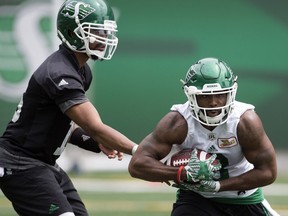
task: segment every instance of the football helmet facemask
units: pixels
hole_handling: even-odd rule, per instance
[[[92,59],[103,59],[107,60],[111,59],[117,47],[118,42],[118,38],[116,37],[117,27],[112,9],[105,0],[68,0],[60,7],[57,18],[57,34],[61,41],[73,51],[85,53]],[[97,48],[91,48],[94,41],[98,44]]]
[[[226,122],[231,115],[234,105],[235,98],[237,89],[237,84],[236,82],[237,78],[229,67],[226,63],[218,59],[214,58],[205,58],[200,60],[191,66],[186,74],[185,81],[181,80],[184,85],[183,87],[185,95],[187,96],[190,106],[192,117],[198,121],[202,124],[209,126],[217,126]],[[197,102],[197,95],[215,95],[218,94],[227,94],[226,104],[221,107],[200,107]],[[209,112],[214,110],[221,110],[221,113],[219,115],[212,117],[207,115],[208,110]]]

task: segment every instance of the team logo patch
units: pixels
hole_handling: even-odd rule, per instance
[[[208,139],[212,141],[216,139],[216,135],[213,133],[209,133],[208,135]]]
[[[59,206],[55,205],[56,204],[51,204],[49,210],[49,214],[53,214],[55,212],[59,209]]]
[[[65,6],[61,12],[63,15],[72,19],[74,19],[77,15],[80,21],[95,11],[94,7],[93,9],[89,4],[86,4],[82,2],[73,1],[66,5]]]
[[[219,148],[228,148],[234,146],[238,144],[236,138],[234,137],[230,137],[232,138],[219,138],[218,140],[218,144]]]
[[[68,85],[69,84],[66,80],[62,79],[59,83],[58,86]]]
[[[90,136],[84,135],[83,135],[81,137],[84,142],[88,140],[89,138],[90,140]]]

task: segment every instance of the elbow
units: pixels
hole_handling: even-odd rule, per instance
[[[275,181],[277,177],[277,170],[275,169],[276,170],[271,171],[268,184],[272,184],[274,181],[275,183]]]
[[[138,164],[137,161],[138,160],[136,160],[133,158],[132,158],[128,166],[128,171],[131,177],[136,178],[140,178],[139,174],[140,172],[138,170],[139,165],[136,164]]]
[[[269,185],[273,183],[273,181],[274,183],[277,177],[277,170],[275,169],[276,170],[271,170],[264,172],[266,173],[265,176],[265,181],[263,178],[263,186]]]
[[[131,162],[128,167],[128,171],[131,177],[136,178],[136,174],[133,168],[133,165],[131,165]]]
[[[133,163],[130,162],[128,166],[128,171],[131,177],[136,178],[137,178],[137,175],[135,170],[134,167]]]
[[[275,163],[275,167],[274,165],[270,170],[269,177],[269,184],[271,184],[276,180],[277,176],[277,166]]]

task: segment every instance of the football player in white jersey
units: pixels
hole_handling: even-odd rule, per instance
[[[237,78],[225,62],[215,58],[204,58],[192,65],[189,69],[183,82],[183,90],[188,99],[186,103],[173,105],[170,112],[161,119],[153,132],[143,139],[131,160],[129,166],[129,171],[132,177],[143,179],[148,181],[165,182],[174,181],[173,186],[178,188],[176,201],[173,206],[171,216],[210,215],[216,216],[225,215],[259,215],[278,215],[270,206],[264,197],[261,188],[274,182],[277,174],[277,168],[275,150],[263,127],[261,120],[255,111],[253,105],[240,102],[235,100],[237,88]],[[184,149],[201,149],[211,154],[219,160],[221,164],[217,166],[212,164],[213,160],[201,161],[197,156],[197,150],[192,151],[188,164],[178,167],[165,165],[164,161],[174,153]]]

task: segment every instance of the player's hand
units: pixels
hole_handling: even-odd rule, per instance
[[[175,184],[177,183],[172,184],[172,188],[173,187],[184,190],[193,190],[188,188],[191,186],[192,186],[192,184],[188,184],[188,183],[183,182],[179,184]]]
[[[199,182],[201,183],[199,184],[197,184],[197,190],[203,192],[218,192],[220,188],[220,183],[221,182],[217,181],[209,180],[211,181],[203,180]]]
[[[218,181],[214,181],[212,180],[210,181],[203,180],[196,184],[191,183],[183,182],[179,184],[173,184],[172,187],[175,187],[184,190],[191,190],[197,192],[215,192],[215,193],[219,191],[220,187],[220,182]]]
[[[212,164],[214,160],[215,160],[217,155],[213,154],[210,158],[203,161],[199,160],[197,156],[197,149],[194,149],[191,154],[191,156],[188,163],[185,167],[188,182],[197,182],[201,180],[212,180],[214,177],[216,173],[215,172],[221,169],[221,163],[217,163],[217,165]]]
[[[211,181],[202,180],[197,184],[192,184],[186,183],[184,186],[189,190],[197,191],[202,192],[218,192],[220,188],[220,183],[219,181],[215,181],[211,180]]]
[[[101,144],[99,144],[99,147],[104,154],[110,159],[113,159],[118,158],[118,159],[120,162],[123,158],[123,153],[107,147]]]

